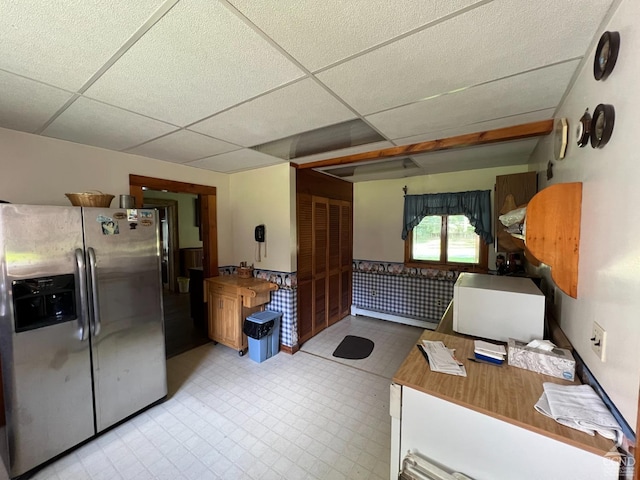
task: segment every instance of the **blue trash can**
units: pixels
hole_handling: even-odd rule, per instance
[[[256,362],[260,363],[278,353],[279,349],[279,343],[280,321],[283,313],[266,310],[261,312],[257,312],[249,316],[245,320],[243,330],[248,338],[248,343],[249,357]]]

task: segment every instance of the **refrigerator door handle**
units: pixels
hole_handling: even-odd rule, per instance
[[[96,270],[96,258],[95,251],[91,246],[87,250],[89,259],[88,266],[90,277],[92,296],[92,302],[93,333],[94,336],[98,336],[100,332],[101,327],[98,292]]]
[[[77,270],[77,275],[79,286],[80,313],[81,323],[81,341],[86,341],[88,338],[89,331],[87,301],[87,288],[84,254],[82,249],[76,249],[75,252]]]

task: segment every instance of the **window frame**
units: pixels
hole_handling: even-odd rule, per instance
[[[429,268],[441,270],[454,270],[484,273],[488,272],[488,246],[479,235],[478,237],[480,242],[479,253],[479,263],[470,263],[450,262],[446,260],[448,233],[448,214],[440,215],[427,215],[423,218],[430,216],[441,217],[441,257],[439,261],[423,260],[417,260],[412,257],[413,247],[413,228],[409,233],[405,241],[405,255],[404,264],[409,267],[425,268]]]

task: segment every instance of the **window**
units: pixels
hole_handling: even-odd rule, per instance
[[[426,264],[430,267],[445,267],[455,266],[471,270],[487,268],[487,246],[475,232],[467,217],[463,215],[433,215],[424,217],[420,223],[415,227],[407,237],[405,245],[405,263]]]

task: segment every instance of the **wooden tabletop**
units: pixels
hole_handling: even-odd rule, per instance
[[[244,288],[247,288],[258,291],[268,290],[270,291],[278,289],[278,286],[274,283],[269,282],[265,280],[253,277],[247,278],[242,278],[236,275],[223,275],[225,276],[210,277],[204,280],[213,283]]]
[[[455,376],[431,371],[426,361],[417,348],[413,348],[394,376],[393,382],[451,402],[583,449],[599,455],[604,455],[614,447],[614,443],[598,435],[592,437],[587,434],[571,428],[560,425],[556,421],[541,414],[533,408],[543,392],[543,382],[550,382],[567,385],[572,383],[565,380],[510,366],[506,363],[500,366],[476,363],[467,359],[474,356],[472,339],[425,330],[419,340],[443,341],[447,347],[455,349],[457,358],[465,365],[467,377]]]

